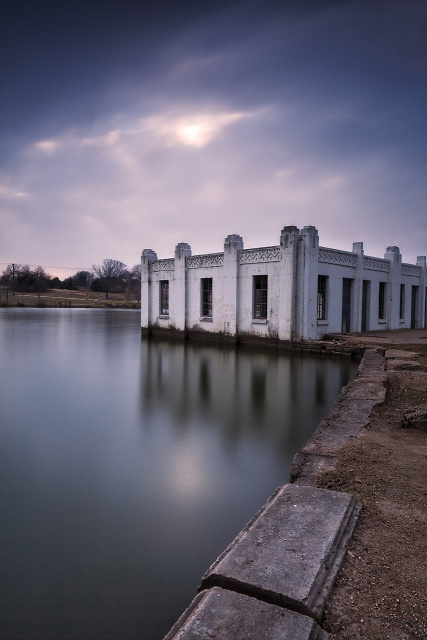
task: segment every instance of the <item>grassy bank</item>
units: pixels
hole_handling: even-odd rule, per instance
[[[0,293],[0,306],[5,307],[12,307],[65,308],[126,308],[135,309],[140,308],[140,300],[122,293],[110,293],[108,301],[105,298],[105,294],[93,292],[88,289],[83,287],[75,290],[55,289],[51,289],[40,294],[15,292],[15,296],[3,290]]]

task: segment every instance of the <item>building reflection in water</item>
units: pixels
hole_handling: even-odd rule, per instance
[[[238,446],[241,439],[273,445],[273,450],[281,459],[283,454],[290,458],[308,437],[336,400],[342,388],[355,374],[355,362],[259,348],[237,347],[149,339],[142,341],[141,364],[141,405],[143,424],[148,424],[150,414],[160,406],[167,411],[174,429],[183,433],[192,429],[213,429],[221,435],[221,442],[230,455]],[[283,483],[289,479],[284,472]]]

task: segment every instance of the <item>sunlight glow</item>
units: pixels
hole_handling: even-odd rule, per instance
[[[200,148],[206,146],[221,135],[226,127],[250,115],[241,111],[235,113],[212,113],[194,114],[186,116],[173,116],[165,114],[148,118],[143,121],[143,125],[157,135],[165,139],[168,145],[173,145],[180,144]]]
[[[37,149],[46,153],[53,153],[58,150],[61,146],[60,142],[56,140],[45,140],[35,143],[35,146]]]

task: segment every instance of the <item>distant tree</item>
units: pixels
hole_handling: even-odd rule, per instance
[[[44,271],[43,267],[37,266],[34,271],[35,285],[36,291],[39,293],[48,289],[49,283],[51,276]]]
[[[72,276],[73,282],[76,287],[86,287],[90,285],[91,278],[91,274],[90,271],[86,271],[82,270],[77,272]]]
[[[71,276],[63,281],[62,286],[64,289],[73,290],[75,289],[73,279]]]
[[[15,269],[21,265],[15,265],[11,263],[7,267],[2,273],[0,280],[1,284],[7,288],[14,292],[15,286],[15,277],[16,273]]]
[[[109,259],[104,259],[102,265],[93,265],[92,268],[93,273],[101,282],[106,295],[105,296],[107,300],[109,297],[109,293],[115,290],[123,290],[126,280],[127,272],[127,268],[125,264],[117,260]]]
[[[137,297],[139,302],[140,297],[141,279],[141,264],[137,264],[132,267],[129,272],[128,288],[129,294]]]
[[[49,287],[53,289],[60,289],[62,288],[62,284],[61,280],[57,277],[55,277],[51,279],[49,283]]]
[[[93,279],[92,279],[90,287],[91,291],[98,292],[105,292],[105,286],[102,278],[95,278]]]
[[[44,291],[49,287],[51,279],[50,275],[45,273],[43,267],[38,266],[33,270],[27,265],[13,264],[9,264],[7,268],[3,272],[1,278],[1,282],[13,291],[28,292],[39,292]]]

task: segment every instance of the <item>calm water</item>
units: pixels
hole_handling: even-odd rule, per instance
[[[288,482],[290,461],[334,402],[342,387],[355,375],[356,365],[346,360],[319,359],[267,351],[141,340],[138,311],[0,309],[0,477],[1,637],[8,639],[117,639],[160,640],[194,597],[202,574],[278,486]]]

